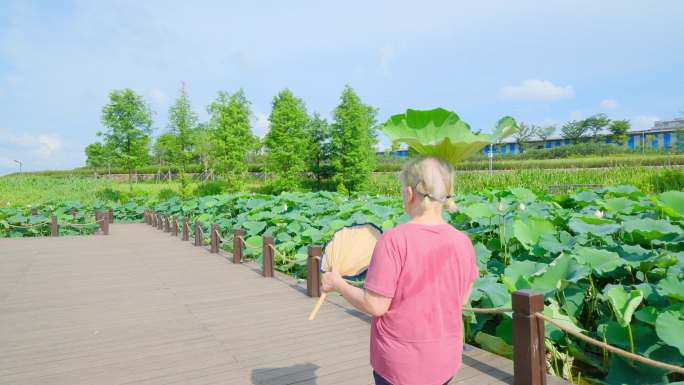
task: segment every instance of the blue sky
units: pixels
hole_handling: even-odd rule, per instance
[[[207,119],[206,107],[219,90],[234,91],[242,86],[252,103],[254,131],[259,135],[266,133],[271,100],[277,92],[286,86],[305,101],[309,111],[330,115],[345,84],[351,85],[365,102],[379,108],[379,121],[408,108],[444,107],[456,112],[475,129],[487,130],[504,114],[534,124],[556,124],[602,112],[614,118],[628,118],[636,128],[648,128],[653,120],[679,117],[684,109],[684,2],[679,0],[530,1],[525,0],[457,1],[250,1],[24,1],[0,0],[0,175],[16,170],[13,159],[23,160],[28,170],[69,168],[84,165],[83,147],[96,140],[96,132],[101,130],[100,113],[110,90],[129,87],[144,96],[155,112],[155,134],[165,131],[168,107],[176,96],[181,81],[185,82],[194,107],[202,119]]]

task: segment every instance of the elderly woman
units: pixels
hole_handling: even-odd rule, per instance
[[[455,205],[451,198],[453,191],[453,169],[449,164],[437,158],[428,157],[412,160],[405,165],[400,173],[404,208],[411,218],[408,222],[385,232],[375,247],[365,283],[365,290],[350,285],[334,270],[323,275],[323,291],[339,291],[344,298],[356,308],[372,316],[370,346],[370,359],[376,384],[413,385],[441,385],[449,382],[460,367],[463,347],[463,330],[460,310],[468,298],[472,285],[478,274],[473,246],[468,237],[443,220],[443,210],[455,211]]]

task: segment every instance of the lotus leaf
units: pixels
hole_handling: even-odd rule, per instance
[[[624,222],[624,228],[626,232],[636,232],[651,240],[656,239],[668,234],[682,234],[682,228],[673,225],[669,222],[664,220],[657,220],[650,218],[634,218]]]
[[[576,282],[589,274],[589,270],[584,266],[580,264],[574,263],[574,259],[568,254],[562,254],[554,260],[543,270],[529,278],[530,284],[530,288],[548,294],[563,287],[569,282]]]
[[[553,224],[546,220],[539,218],[530,218],[526,221],[516,220],[513,226],[514,235],[523,246],[528,249],[538,243],[543,234],[555,234],[556,230]]]
[[[665,278],[658,282],[657,289],[660,294],[680,301],[684,301],[684,282],[673,275],[667,275]]]
[[[578,246],[574,249],[573,254],[574,258],[580,263],[589,267],[599,275],[613,271],[618,267],[624,264],[624,262],[617,253],[605,250],[591,248],[587,247]]]
[[[680,354],[684,355],[684,305],[681,304],[675,305],[663,311],[661,311],[656,320],[655,327],[656,333],[665,343],[678,349]]]
[[[684,217],[684,192],[680,191],[670,191],[662,193],[657,197],[663,204],[664,209],[669,215],[677,217]]]
[[[454,164],[479,151],[487,145],[494,143],[514,133],[517,129],[515,121],[512,117],[505,117],[498,121],[494,134],[476,134],[471,131],[469,125],[462,121],[457,114],[441,108],[430,110],[420,110],[408,109],[405,113],[394,115],[383,125],[381,129],[393,143],[405,143],[420,154],[428,156],[435,156]]]
[[[510,345],[503,339],[499,337],[493,336],[483,332],[478,332],[475,337],[475,341],[481,348],[485,350],[504,357],[511,359],[513,356],[513,347]]]
[[[634,312],[642,302],[644,297],[641,291],[637,289],[628,292],[621,286],[611,285],[607,285],[603,292],[615,314],[617,320],[622,327],[626,327],[630,325]]]

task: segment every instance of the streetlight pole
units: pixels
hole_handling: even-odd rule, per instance
[[[19,173],[23,172],[22,171],[22,168],[23,162],[22,162],[18,160],[15,160],[13,161],[19,165]]]

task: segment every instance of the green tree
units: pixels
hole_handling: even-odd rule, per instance
[[[597,143],[601,141],[601,136],[599,135],[604,129],[610,125],[611,121],[605,114],[596,114],[585,119],[580,123],[585,127],[586,132],[590,133],[593,139]]]
[[[192,109],[190,102],[188,98],[184,83],[181,83],[180,93],[174,104],[169,109],[169,122],[168,126],[177,143],[176,147],[178,152],[175,156],[181,172],[185,172],[189,160],[192,154],[193,138],[193,132],[198,124],[198,119],[196,114]]]
[[[566,123],[561,127],[561,133],[564,139],[568,139],[572,141],[573,144],[577,144],[580,140],[585,134],[587,130],[585,126],[582,121],[573,120]]]
[[[315,113],[308,123],[307,130],[307,134],[309,141],[308,146],[309,150],[307,162],[309,171],[313,174],[319,189],[321,188],[321,181],[330,175],[331,143],[331,128],[328,122],[317,113]]]
[[[305,172],[308,148],[306,127],[308,122],[308,116],[303,101],[295,96],[289,89],[285,89],[275,96],[272,103],[272,110],[269,117],[270,127],[264,141],[266,152],[266,171],[273,174],[275,178],[274,187],[276,191],[292,190],[299,188],[300,173]]]
[[[365,105],[351,87],[346,86],[342,93],[339,104],[334,111],[334,120],[331,133],[332,155],[332,166],[335,173],[335,180],[340,190],[359,191],[367,182],[376,160],[374,149],[374,145],[376,141],[375,129],[377,110],[372,107]]]
[[[527,148],[527,142],[537,133],[538,127],[532,124],[527,124],[521,121],[518,125],[518,130],[513,134],[516,142],[519,146],[522,153]]]
[[[86,158],[86,166],[96,169],[100,169],[104,168],[108,166],[108,157],[107,150],[101,142],[97,142],[86,146],[85,150]]]
[[[198,159],[203,168],[205,176],[209,174],[211,161],[211,157],[213,145],[213,134],[209,125],[205,123],[200,123],[192,132],[192,142],[194,143],[192,155]]]
[[[542,140],[542,144],[543,148],[546,148],[546,142],[550,136],[551,137],[554,134],[557,129],[557,127],[553,125],[548,125],[550,126],[541,127],[537,127],[536,131],[535,133],[538,138]]]
[[[627,133],[631,127],[629,120],[616,120],[611,122],[609,129],[611,133],[611,137],[612,141],[618,145],[622,146],[627,142],[628,138]]]
[[[185,87],[185,83],[181,83],[181,87],[179,96],[174,104],[169,109],[169,128],[176,142],[173,154],[173,160],[178,166],[180,175],[181,193],[184,197],[190,195],[189,186],[189,181],[186,175],[186,171],[187,165],[192,155],[193,139],[194,139],[193,132],[196,128],[198,123],[198,119],[196,114],[192,109]]]
[[[129,177],[129,186],[132,191],[132,173],[139,166],[145,163],[148,157],[149,135],[151,134],[152,112],[142,98],[131,89],[113,90],[109,95],[110,101],[102,110],[102,124],[108,129],[103,133],[106,144],[112,151],[112,156],[118,158],[128,171]]]
[[[209,105],[208,111],[211,116],[210,122],[212,133],[211,159],[218,173],[226,178],[230,189],[237,190],[243,185],[247,170],[247,154],[254,145],[254,138],[250,125],[250,103],[241,89],[232,94],[223,91],[219,92],[216,100]]]
[[[171,133],[167,132],[158,136],[156,139],[152,149],[154,157],[157,162],[158,168],[158,175],[162,175],[162,168],[165,166],[170,169],[173,162],[177,159],[176,155],[178,152],[178,144],[175,136]]]

